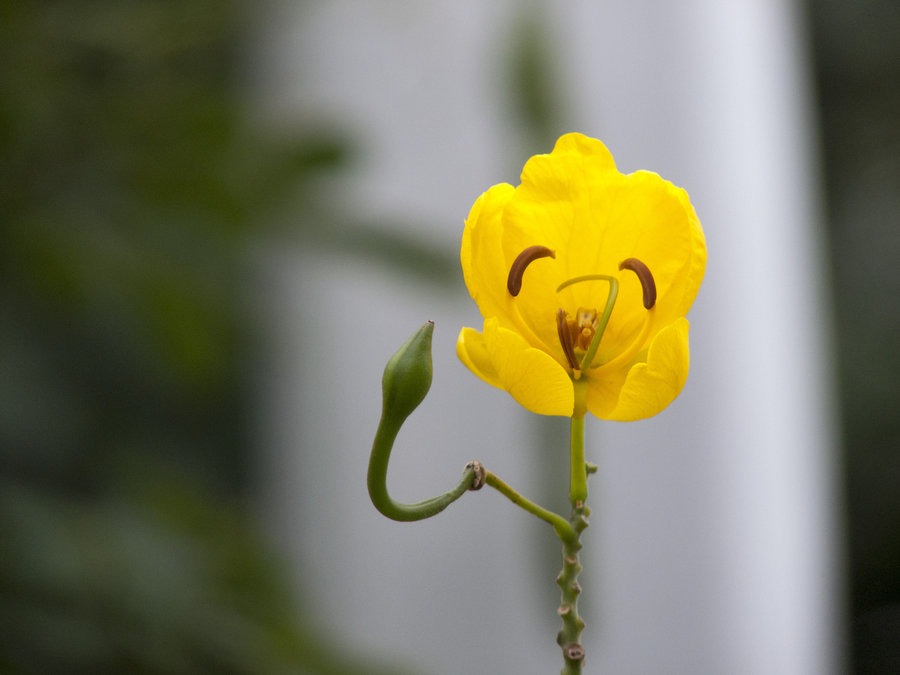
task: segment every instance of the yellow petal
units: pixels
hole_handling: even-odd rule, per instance
[[[624,177],[617,171],[611,154],[601,142],[578,134],[569,134],[559,139],[552,153],[534,156],[526,163],[521,176],[521,183],[504,213],[504,250],[508,259],[528,245],[539,244],[565,252],[567,256],[558,267],[560,281],[579,274],[602,273],[594,264],[579,264],[587,254],[587,263],[592,263],[597,257],[597,235],[606,227],[604,214],[614,202],[609,191],[615,192]]]
[[[575,285],[556,295],[556,288],[562,280],[588,274],[616,275],[621,281],[619,300],[604,338],[604,350],[613,354],[625,348],[643,323],[642,289],[635,275],[619,272],[617,264],[630,256],[644,261],[656,280],[658,299],[653,333],[685,314],[695,296],[705,269],[706,252],[702,229],[685,192],[654,173],[642,170],[628,175],[620,174],[604,144],[576,134],[562,137],[551,155],[539,155],[529,160],[522,175],[522,182],[502,211],[503,256],[509,262],[524,248],[537,244],[556,250],[556,261],[531,270],[516,305],[527,324],[545,345],[555,345],[554,309],[562,306],[573,312],[577,307],[603,309],[609,286],[600,281]]]
[[[518,334],[500,326],[497,317],[491,317],[484,322],[484,332],[480,334],[469,328],[463,329],[457,342],[457,353],[461,361],[475,374],[490,384],[507,391],[520,405],[537,414],[566,416],[572,416],[574,404],[574,392],[571,380],[563,367],[545,352],[531,346]]]
[[[502,324],[507,325],[507,279],[509,268],[502,251],[502,211],[514,192],[514,188],[508,184],[497,184],[480,196],[471,209],[464,228],[460,255],[465,283],[485,319],[492,316],[503,317]]]
[[[557,141],[551,154],[559,155],[574,154],[592,158],[595,166],[616,170],[614,158],[606,146],[601,141],[576,132],[562,135]]]
[[[661,328],[687,313],[696,295],[705,272],[706,254],[705,238],[697,216],[685,191],[651,172],[638,171],[624,177],[625,191],[633,197],[628,206],[616,219],[615,231],[624,257],[635,257],[644,262],[652,272],[657,286],[657,326]],[[633,283],[634,294],[639,293],[639,284]]]
[[[619,390],[615,391],[618,378],[611,378],[603,382],[591,383],[588,390],[587,401],[588,409],[598,418],[622,421],[631,421],[650,417],[660,412],[675,399],[683,387],[689,370],[689,349],[688,334],[689,324],[686,318],[680,318],[659,332],[651,342],[646,362],[636,364],[629,369]]]
[[[647,170],[625,175],[617,170],[611,154],[601,142],[578,134],[562,136],[551,153],[530,158],[523,171],[521,185],[516,188],[505,184],[492,187],[473,206],[464,229],[461,257],[466,283],[485,320],[484,334],[466,328],[460,335],[457,351],[465,364],[484,380],[511,393],[525,407],[543,414],[571,414],[572,386],[558,333],[556,315],[561,308],[572,317],[579,308],[602,310],[609,294],[609,282],[595,275],[608,275],[619,279],[618,299],[600,343],[596,362],[606,363],[623,354],[638,354],[635,361],[614,372],[608,368],[589,380],[587,407],[599,418],[623,420],[638,419],[656,414],[677,396],[686,378],[689,361],[686,314],[695,298],[705,271],[706,246],[702,228],[685,191]],[[523,276],[521,291],[514,297],[507,292],[506,283],[511,264],[523,250],[540,245],[555,251],[555,257],[532,261]],[[658,298],[651,314],[643,307],[641,282],[634,273],[617,269],[625,258],[638,258],[651,270]],[[563,281],[585,275],[595,277],[555,291]]]
[[[496,370],[487,351],[483,335],[472,328],[465,327],[460,330],[456,346],[456,350],[458,357],[467,368],[472,372],[490,385],[503,389]]]

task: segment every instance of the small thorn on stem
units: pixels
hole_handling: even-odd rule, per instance
[[[583,661],[585,656],[585,650],[582,645],[575,643],[571,643],[563,646],[563,653],[565,658],[571,661]]]

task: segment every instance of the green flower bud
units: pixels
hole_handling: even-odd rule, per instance
[[[422,401],[430,389],[432,378],[432,362],[431,349],[434,324],[429,320],[413,334],[390,359],[385,368],[382,380],[383,398],[383,416],[398,426],[403,422]]]
[[[468,464],[458,485],[453,489],[441,495],[416,503],[408,504],[395,501],[389,495],[386,481],[389,458],[397,435],[404,421],[422,401],[430,389],[432,377],[432,365],[431,348],[434,323],[428,320],[393,356],[386,365],[382,381],[383,395],[383,410],[371,452],[367,477],[368,490],[373,504],[383,515],[398,521],[414,521],[430,517],[440,512],[469,489],[477,489],[484,481],[484,468],[477,462]]]

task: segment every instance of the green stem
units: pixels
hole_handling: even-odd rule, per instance
[[[383,401],[382,414],[371,451],[367,477],[368,490],[373,504],[384,515],[397,521],[413,521],[431,517],[444,509],[468,490],[479,488],[476,463],[467,465],[458,485],[444,494],[413,504],[400,503],[390,497],[386,483],[389,460],[393,446],[402,424],[426,396],[431,384],[432,376],[431,346],[433,330],[433,322],[425,322],[391,358],[386,365],[382,381]]]
[[[584,502],[587,497],[587,471],[584,454],[584,417],[577,418],[573,417],[571,421],[570,463],[570,488],[569,499],[573,506],[579,502]]]
[[[491,472],[487,471],[485,477],[485,484],[497,490],[515,504],[553,526],[559,538],[565,542],[574,541],[576,537],[575,531],[570,524],[563,517],[528,500]]]
[[[556,579],[561,591],[561,600],[558,612],[562,620],[563,626],[556,639],[562,650],[565,665],[561,675],[578,675],[582,673],[585,651],[581,643],[581,634],[586,624],[578,613],[577,601],[582,589],[576,580],[582,568],[580,564],[579,553],[581,549],[580,534],[587,526],[587,508],[583,506],[572,510],[570,524],[575,532],[575,538],[569,541],[563,540],[563,569]]]
[[[570,486],[569,499],[573,507],[579,502],[584,502],[587,497],[587,470],[584,453],[584,418],[586,411],[587,383],[586,379],[577,379],[573,381],[574,395],[574,404],[570,430]]]
[[[584,457],[584,405],[586,386],[576,381],[576,403],[571,425],[571,463],[570,500],[572,508],[568,524],[574,535],[571,539],[563,539],[563,568],[557,579],[561,592],[561,600],[558,612],[564,625],[556,640],[562,649],[565,665],[561,675],[581,675],[585,652],[581,642],[581,633],[585,625],[578,612],[577,601],[581,591],[577,579],[581,569],[579,554],[582,547],[580,535],[588,525],[589,508],[585,504],[587,496],[587,477],[588,469]]]
[[[370,457],[367,478],[368,489],[372,502],[383,515],[397,521],[414,521],[423,519],[436,515],[474,486],[475,479],[475,469],[471,466],[467,466],[457,486],[444,494],[415,503],[408,504],[398,502],[390,497],[386,483],[388,466],[391,450],[400,428],[400,424],[383,418],[378,428]]]

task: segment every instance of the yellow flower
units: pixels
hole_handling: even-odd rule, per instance
[[[601,142],[576,133],[560,137],[551,154],[532,157],[525,165],[518,188],[505,183],[493,186],[475,202],[466,221],[461,245],[461,260],[465,281],[484,318],[483,332],[463,327],[456,346],[460,360],[484,381],[509,392],[518,403],[538,414],[582,417],[587,410],[599,418],[626,421],[652,416],[664,409],[683,389],[689,366],[687,314],[705,273],[706,249],[702,228],[685,191],[649,171],[620,174],[609,151]]]

